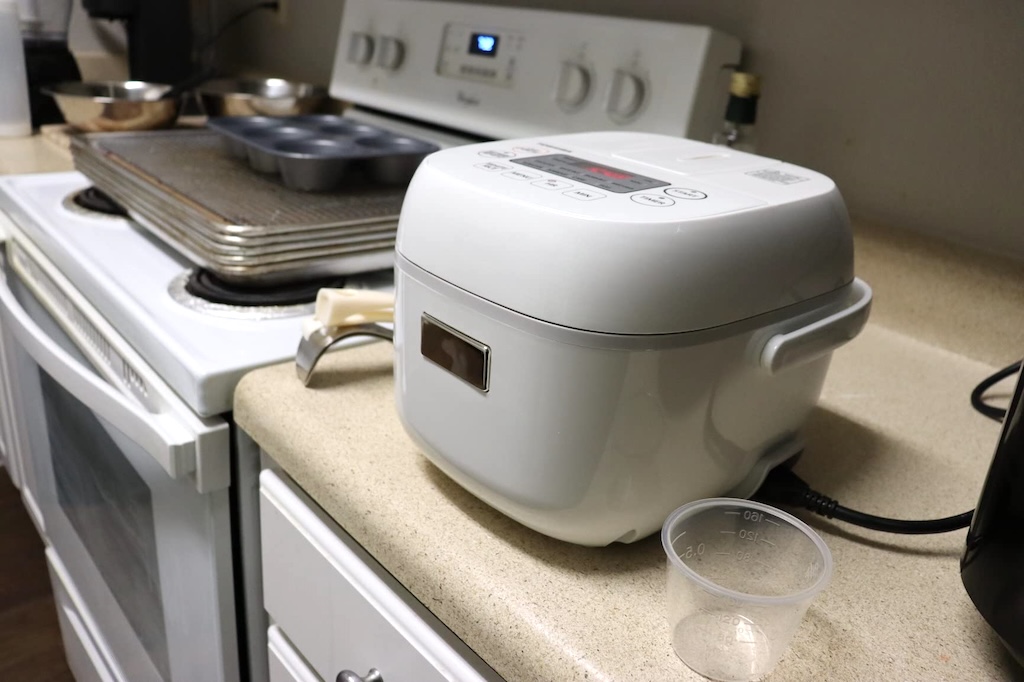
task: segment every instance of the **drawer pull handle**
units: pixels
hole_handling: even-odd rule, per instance
[[[336,682],[385,682],[382,674],[375,668],[371,668],[365,677],[359,675],[349,670],[344,670],[339,673],[336,678]]]

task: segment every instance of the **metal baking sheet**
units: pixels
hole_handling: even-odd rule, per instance
[[[71,141],[76,167],[104,191],[125,206],[136,222],[198,265],[239,283],[285,281],[308,277],[347,274],[392,266],[398,214],[405,189],[353,186],[350,192],[314,195],[287,190],[224,155],[217,135],[203,129],[77,136]],[[250,224],[239,224],[251,217]]]
[[[319,244],[311,240],[299,241],[276,248],[232,248],[209,242],[201,232],[184,228],[173,222],[159,221],[161,215],[146,202],[136,199],[131,215],[136,222],[181,252],[197,264],[218,272],[224,267],[231,267],[236,274],[242,272],[242,268],[251,267],[253,273],[259,272],[265,274],[275,270],[283,274],[286,270],[303,271],[314,262],[340,258],[350,255],[380,249],[394,250],[394,224],[388,231],[358,234],[345,241],[329,240]],[[97,187],[111,194],[114,199],[120,201],[124,188],[112,182],[101,168],[94,176]],[[339,261],[337,269],[332,270],[327,262],[318,271],[327,274],[349,274],[341,272],[349,267]]]
[[[257,255],[262,253],[333,246],[373,239],[394,238],[397,224],[393,219],[356,226],[257,236],[212,233],[188,211],[150,195],[133,178],[126,178],[93,159],[81,158],[79,166],[99,188],[121,203],[130,206],[131,215],[143,213],[153,220],[167,225],[167,229],[177,232],[187,231],[195,240],[204,244],[213,252],[227,251]]]
[[[91,156],[140,180],[156,194],[180,204],[183,210],[191,211],[206,224],[209,231],[227,234],[260,235],[289,233],[378,222],[386,218],[397,220],[406,188],[356,185],[335,192],[312,194],[289,189],[272,179],[254,172],[244,163],[225,154],[218,134],[205,129],[83,135],[72,137],[72,150],[77,166],[79,156]]]

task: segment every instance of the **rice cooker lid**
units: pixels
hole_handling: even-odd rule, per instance
[[[660,135],[608,132],[501,141],[446,149],[427,158],[416,171],[403,204],[396,247],[403,259],[450,283],[495,304],[550,323],[581,330],[618,334],[664,334],[708,329],[780,309],[841,288],[853,280],[853,245],[847,212],[835,184],[824,175],[783,162],[704,143]]]

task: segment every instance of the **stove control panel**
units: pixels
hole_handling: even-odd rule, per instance
[[[740,59],[740,41],[708,27],[584,14],[421,0],[348,0],[345,5],[330,88],[332,96],[360,105],[491,138],[507,138],[602,129],[644,131],[708,141],[724,115],[730,70]]]
[[[501,87],[509,87],[513,85],[516,66],[525,41],[525,36],[515,32],[466,24],[450,23],[445,26],[436,74],[445,77],[485,83]]]

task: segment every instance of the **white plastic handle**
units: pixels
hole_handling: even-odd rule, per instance
[[[81,365],[43,332],[20,306],[5,282],[0,281],[0,306],[5,314],[3,321],[27,353],[66,390],[95,413],[105,419],[148,452],[176,480],[196,469],[195,447],[196,435],[180,424],[169,420],[166,416],[150,414],[127,399],[119,392]]]
[[[840,311],[793,331],[771,337],[763,348],[760,359],[762,367],[774,374],[787,368],[799,365],[818,358],[854,338],[863,329],[869,314],[873,290],[862,280],[855,278],[851,285],[851,294],[846,306]]]
[[[394,295],[377,291],[358,289],[338,289],[324,288],[319,290],[317,297],[314,318],[324,327],[332,327],[380,322],[393,322],[394,314]]]

